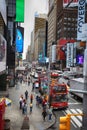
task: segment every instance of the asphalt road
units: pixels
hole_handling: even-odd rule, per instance
[[[48,129],[50,130],[54,130],[52,129],[59,130],[59,125],[60,123],[59,118],[63,116],[66,116],[68,114],[81,114],[82,112],[82,102],[78,101],[74,99],[69,95],[69,107],[67,109],[57,110],[54,111],[56,115],[56,123],[53,128]],[[70,123],[70,130],[81,130],[81,128],[80,128],[82,125],[82,116],[71,116]]]

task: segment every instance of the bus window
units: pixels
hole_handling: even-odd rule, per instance
[[[54,86],[53,89],[54,92],[57,93],[62,92],[66,92],[66,87],[64,86]]]
[[[61,95],[56,95],[56,96],[52,98],[52,102],[66,102],[68,98],[67,99],[67,95],[63,95],[59,94]]]

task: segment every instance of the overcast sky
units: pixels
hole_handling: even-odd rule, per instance
[[[23,59],[25,59],[25,55],[27,50],[28,45],[30,45],[31,35],[31,33],[34,27],[34,15],[36,11],[41,14],[42,13],[46,13],[47,15],[48,11],[48,0],[25,0],[25,20],[24,24],[21,25],[23,26],[25,30],[24,35],[24,48]]]

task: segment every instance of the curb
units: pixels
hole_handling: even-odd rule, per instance
[[[51,123],[50,124],[50,125],[43,130],[46,130],[50,128],[55,125],[56,121],[56,116],[53,111],[53,120],[52,118],[53,122]]]

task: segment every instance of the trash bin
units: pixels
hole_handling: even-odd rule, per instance
[[[4,128],[4,130],[10,130],[10,120],[8,119],[3,120],[5,121]]]

